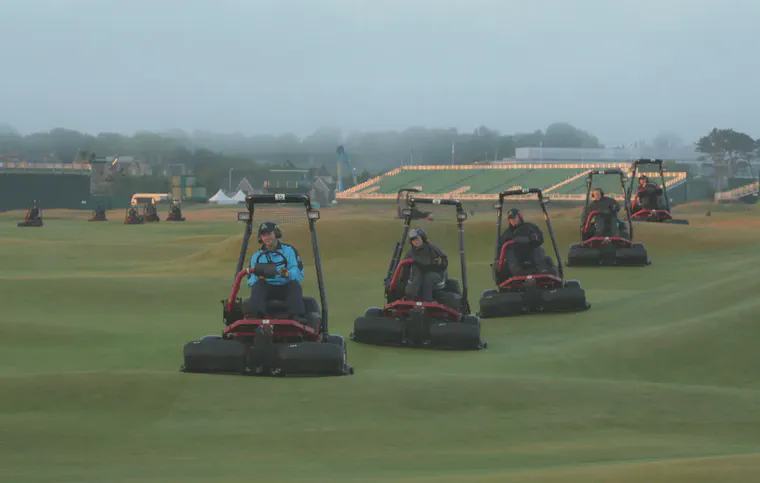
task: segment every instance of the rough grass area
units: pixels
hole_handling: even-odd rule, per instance
[[[187,341],[221,330],[221,299],[228,296],[243,228],[235,219],[236,207],[185,209],[188,222],[125,226],[122,212],[109,212],[109,223],[87,223],[87,214],[47,210],[44,228],[16,228],[23,212],[0,213],[0,482],[248,482],[252,481],[553,482],[699,482],[754,481],[760,471],[760,363],[758,316],[760,213],[756,208],[704,205],[679,208],[691,226],[635,224],[635,238],[645,242],[654,264],[644,268],[572,268],[567,276],[580,280],[592,305],[590,312],[567,315],[540,315],[483,321],[488,350],[464,353],[382,348],[349,343],[349,360],[357,369],[353,377],[286,380],[180,374],[182,347]],[[365,210],[353,205],[323,209],[319,229],[333,332],[348,336],[355,317],[382,302],[382,280],[402,223],[392,218],[395,204],[375,205]],[[476,310],[480,291],[491,287],[490,269],[495,233],[493,211],[483,207],[465,224],[470,302]],[[436,221],[419,223],[451,256],[451,276],[458,276],[455,224],[436,211]],[[556,207],[553,218],[563,259],[578,233],[577,208]],[[311,265],[306,226],[283,224],[286,237]],[[315,274],[307,272],[306,291],[315,291]],[[527,216],[539,219],[535,209],[523,204]]]

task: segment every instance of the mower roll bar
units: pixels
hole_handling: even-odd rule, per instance
[[[320,331],[324,334],[328,334],[328,310],[319,245],[316,229],[316,222],[321,217],[318,210],[313,209],[309,196],[304,194],[259,194],[246,196],[247,213],[238,214],[238,218],[245,222],[244,234],[235,274],[235,281],[236,287],[240,282],[238,277],[242,278],[243,268],[245,264],[249,241],[253,231],[253,222],[256,204],[303,204],[307,215],[314,256],[314,260],[320,298],[322,320]],[[240,215],[248,215],[243,217]]]
[[[497,223],[496,238],[494,260],[498,261],[500,258],[502,246],[500,246],[503,211],[503,206],[505,198],[512,196],[516,196],[528,194],[535,194],[543,212],[544,217],[557,261],[559,275],[562,282],[564,283],[564,274],[562,261],[558,246],[554,232],[543,195],[543,191],[539,188],[526,188],[522,189],[518,189],[503,191],[499,193],[499,200],[496,205],[497,215]],[[494,267],[493,277],[496,281],[496,267]]]
[[[461,314],[469,313],[468,290],[465,255],[464,234],[463,224],[467,219],[467,214],[464,210],[460,200],[452,199],[445,199],[419,198],[411,196],[407,199],[408,207],[401,210],[402,215],[404,218],[404,228],[400,241],[396,243],[393,254],[386,277],[386,282],[392,282],[395,274],[397,266],[401,261],[403,249],[407,241],[408,234],[411,228],[412,214],[416,204],[431,204],[449,206],[454,206],[456,210],[456,216],[459,235],[459,239],[462,285]]]
[[[626,215],[626,219],[629,229],[629,241],[633,240],[633,228],[630,196],[625,187],[625,173],[619,168],[612,169],[592,170],[587,176],[587,185],[585,205],[587,207],[589,206],[590,194],[592,190],[593,176],[596,175],[612,175],[616,174],[620,177],[621,187]],[[587,232],[589,223],[593,212],[587,215],[587,219],[581,221],[584,227],[583,231],[584,235]]]
[[[663,196],[665,200],[666,208],[669,214],[671,210],[670,200],[667,192],[666,181],[664,175],[663,164],[663,160],[659,159],[637,159],[632,164],[632,172],[628,194],[631,204],[633,203],[633,190],[639,165],[657,165],[659,174],[661,181],[661,188],[663,191]]]

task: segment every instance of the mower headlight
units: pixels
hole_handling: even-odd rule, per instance
[[[251,215],[250,212],[239,212],[237,215],[238,222],[239,221],[248,221],[251,219]]]
[[[401,211],[402,216],[410,216],[412,212],[413,211],[409,208],[403,208]]]
[[[457,221],[460,222],[464,222],[467,218],[467,213],[465,212],[458,212],[457,215]]]
[[[311,210],[307,212],[307,215],[308,219],[313,220],[319,220],[320,218],[320,212],[317,210]]]

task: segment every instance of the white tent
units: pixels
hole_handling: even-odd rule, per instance
[[[237,203],[245,203],[246,199],[246,195],[243,191],[239,191],[230,199],[233,201]]]
[[[220,188],[219,191],[209,199],[209,203],[220,204],[236,204],[237,202],[228,197]]]

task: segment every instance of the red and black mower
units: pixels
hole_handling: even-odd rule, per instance
[[[106,215],[106,211],[103,207],[98,207],[93,211],[92,215],[88,220],[88,222],[107,222],[108,220]]]
[[[148,203],[143,206],[143,211],[142,215],[144,222],[161,222],[160,217],[157,210],[157,206],[152,203]]]
[[[568,253],[567,266],[645,266],[651,264],[644,243],[633,242],[633,227],[630,207],[625,185],[625,174],[620,168],[594,170],[588,173],[585,205],[581,218],[581,225],[580,229],[581,243],[572,244]],[[626,217],[626,221],[619,220],[616,213],[607,212],[603,213],[599,210],[590,210],[590,197],[594,176],[613,175],[619,176]]]
[[[26,212],[24,221],[17,223],[17,227],[43,227],[42,211],[35,204]]]
[[[415,193],[419,193],[421,191],[416,188],[405,188],[398,191],[397,196],[397,218],[402,220],[406,218],[402,212],[405,208],[410,208],[409,200]],[[412,207],[412,220],[422,220],[433,221],[433,216],[431,212],[427,211],[422,211],[416,207]]]
[[[353,367],[348,365],[346,343],[342,336],[328,333],[328,309],[315,222],[320,218],[319,211],[313,209],[309,197],[302,194],[265,194],[261,195],[249,195],[246,199],[248,211],[238,214],[238,220],[245,222],[245,229],[230,297],[222,300],[224,329],[221,335],[210,335],[186,344],[184,348],[184,363],[181,368],[181,372],[239,374],[263,376],[310,375],[347,375],[355,373]],[[253,268],[244,268],[256,205],[261,204],[300,204],[304,206],[311,236],[320,301],[310,297],[303,298],[307,313],[298,320],[287,314],[284,301],[271,299],[267,301],[267,314],[255,318],[248,298],[237,297],[242,280],[248,276],[268,278],[274,275],[278,268],[271,263],[256,264]]]
[[[144,221],[144,216],[139,214],[136,208],[132,207],[126,210],[124,224],[133,225],[144,224],[145,220]]]
[[[631,219],[635,222],[653,222],[688,225],[690,221],[683,219],[673,219],[670,201],[667,191],[666,181],[664,176],[663,161],[659,159],[639,159],[633,162],[631,170],[630,186],[628,192],[628,196],[631,203]],[[661,182],[661,186],[653,186],[639,187],[635,192],[633,191],[640,165],[656,165]],[[647,177],[643,173],[641,177]]]
[[[480,339],[480,319],[471,312],[467,296],[467,286],[463,222],[468,218],[459,200],[451,200],[416,198],[412,196],[407,199],[409,206],[403,209],[404,223],[401,241],[396,243],[385,281],[385,304],[383,308],[368,308],[363,316],[355,319],[351,340],[372,345],[468,350],[479,350],[487,347],[487,343]],[[407,243],[416,204],[434,204],[455,207],[459,236],[462,284],[461,289],[458,281],[448,277],[442,289],[433,291],[434,303],[407,299],[405,295],[405,288],[413,263],[413,259],[402,259],[404,248]]]
[[[172,206],[170,210],[169,214],[166,219],[166,221],[175,222],[183,222],[187,220],[183,215],[180,207],[178,202],[175,202]]]
[[[480,318],[505,317],[525,314],[538,313],[571,312],[588,310],[591,306],[586,300],[585,292],[578,281],[565,279],[561,260],[554,233],[541,189],[537,188],[511,190],[499,192],[499,201],[495,205],[497,212],[497,227],[495,251],[492,272],[497,288],[484,291],[480,299]],[[523,269],[530,273],[526,275],[510,274],[506,263],[508,250],[514,247],[514,239],[501,244],[503,209],[505,197],[535,194],[542,209],[548,232],[557,260],[555,273],[546,273],[533,263],[523,262]],[[554,261],[547,257],[547,267],[555,268]]]

